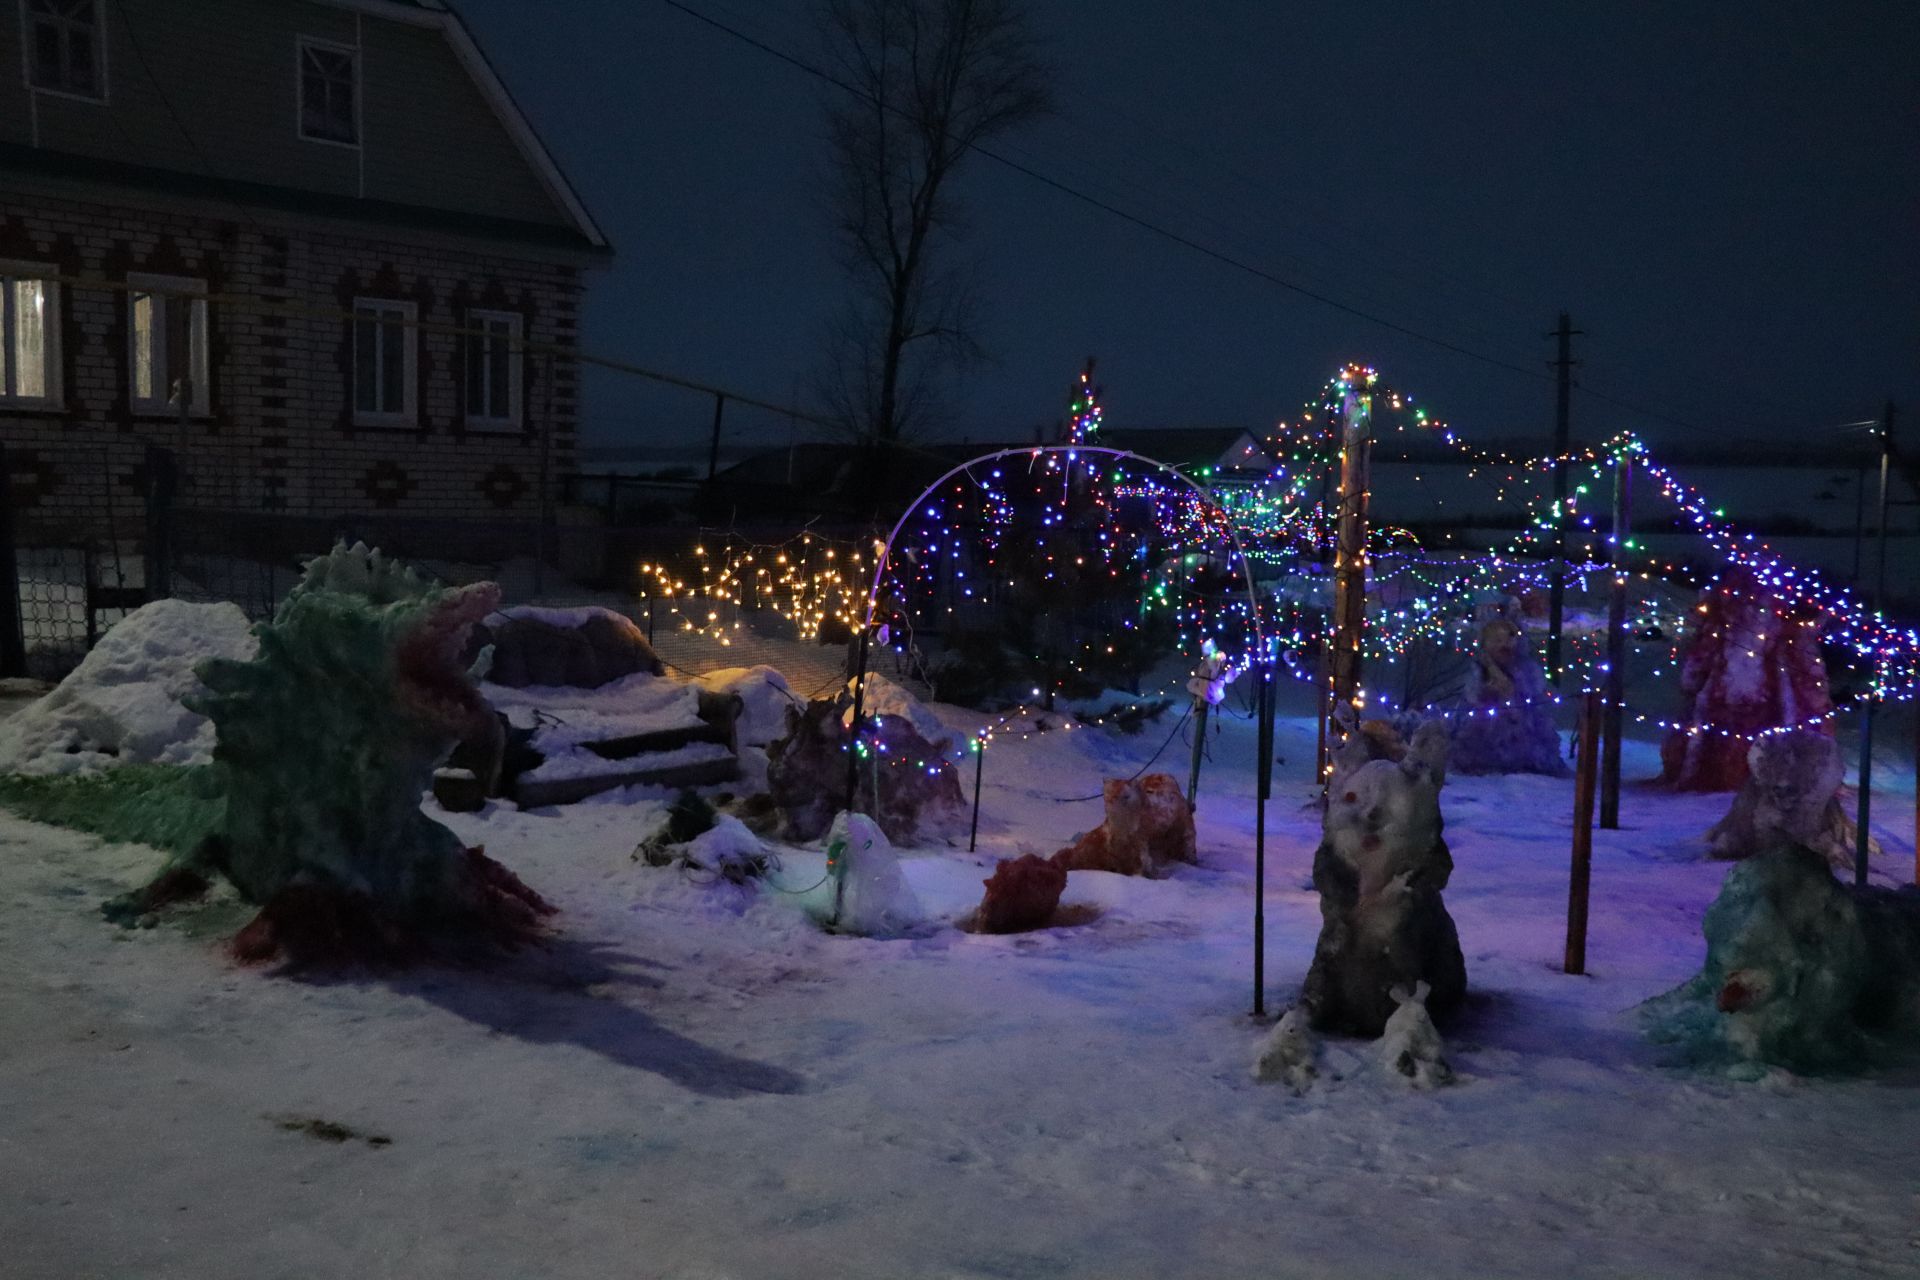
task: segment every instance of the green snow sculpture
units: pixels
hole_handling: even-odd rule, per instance
[[[137,918],[166,900],[195,895],[220,874],[262,912],[233,942],[242,960],[404,959],[428,942],[513,941],[528,934],[550,907],[508,871],[421,811],[421,796],[452,746],[493,715],[460,660],[468,631],[498,604],[498,586],[438,587],[360,543],[315,559],[259,633],[259,652],[252,661],[209,660],[197,672],[207,692],[187,701],[217,728],[210,789],[224,801],[210,832],[143,890],[108,905],[109,915]]]

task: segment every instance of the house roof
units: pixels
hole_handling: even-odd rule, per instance
[[[555,201],[590,247],[600,252],[610,252],[611,245],[485,55],[458,14],[443,0],[314,0],[332,7],[439,30],[509,136]]]

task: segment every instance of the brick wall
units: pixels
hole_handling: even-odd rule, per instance
[[[146,446],[172,447],[180,460],[182,505],[320,516],[367,512],[443,517],[524,519],[538,512],[543,428],[552,423],[551,476],[570,470],[579,408],[577,366],[569,357],[523,356],[523,414],[517,431],[469,431],[462,402],[462,338],[420,330],[415,421],[404,428],[355,427],[351,411],[352,344],[345,313],[357,295],[411,300],[423,324],[462,325],[469,307],[521,313],[527,339],[575,347],[583,283],[580,267],[464,247],[459,240],[428,246],[243,213],[203,216],[61,199],[0,195],[0,259],[52,263],[64,275],[124,280],[131,271],[204,278],[210,293],[244,295],[312,311],[303,315],[270,314],[215,300],[209,318],[210,413],[183,426],[173,417],[141,417],[130,410],[127,295],[121,291],[62,285],[60,322],[65,405],[56,413],[0,409],[0,435],[14,464],[13,496],[27,517],[42,524],[83,526],[92,536],[110,536],[102,515],[119,520],[121,537],[137,528]]]

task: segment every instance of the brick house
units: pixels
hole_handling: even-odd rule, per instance
[[[101,520],[138,513],[148,444],[175,451],[182,502],[196,507],[317,517],[352,511],[486,519],[529,518],[540,509],[540,485],[569,471],[579,407],[576,343],[586,270],[608,260],[609,246],[456,15],[436,0],[0,0],[0,437],[10,462],[16,514],[100,533]]]

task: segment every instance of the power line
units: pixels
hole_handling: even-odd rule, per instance
[[[1308,287],[1212,247],[1073,186],[979,143],[970,143],[969,148],[984,157],[1068,197],[1220,263],[1335,310],[1448,351],[1536,380],[1547,380],[1539,371],[1462,345],[1346,303],[1326,293]],[[861,98],[869,97],[862,90],[827,71],[676,0],[662,0],[669,7],[816,78]]]
[[[969,149],[996,163],[1069,198],[1221,264],[1342,313],[1427,344],[1541,383],[1553,380],[1540,370],[1473,348],[1347,302],[1210,245],[1061,180],[995,149],[974,142]],[[815,78],[858,97],[872,99],[864,91],[829,72],[750,33],[704,13],[681,0],[664,0],[666,6]],[[1578,388],[1594,400],[1682,430],[1739,439],[1745,439],[1749,432],[1736,427],[1715,427],[1677,416],[1581,382]]]

